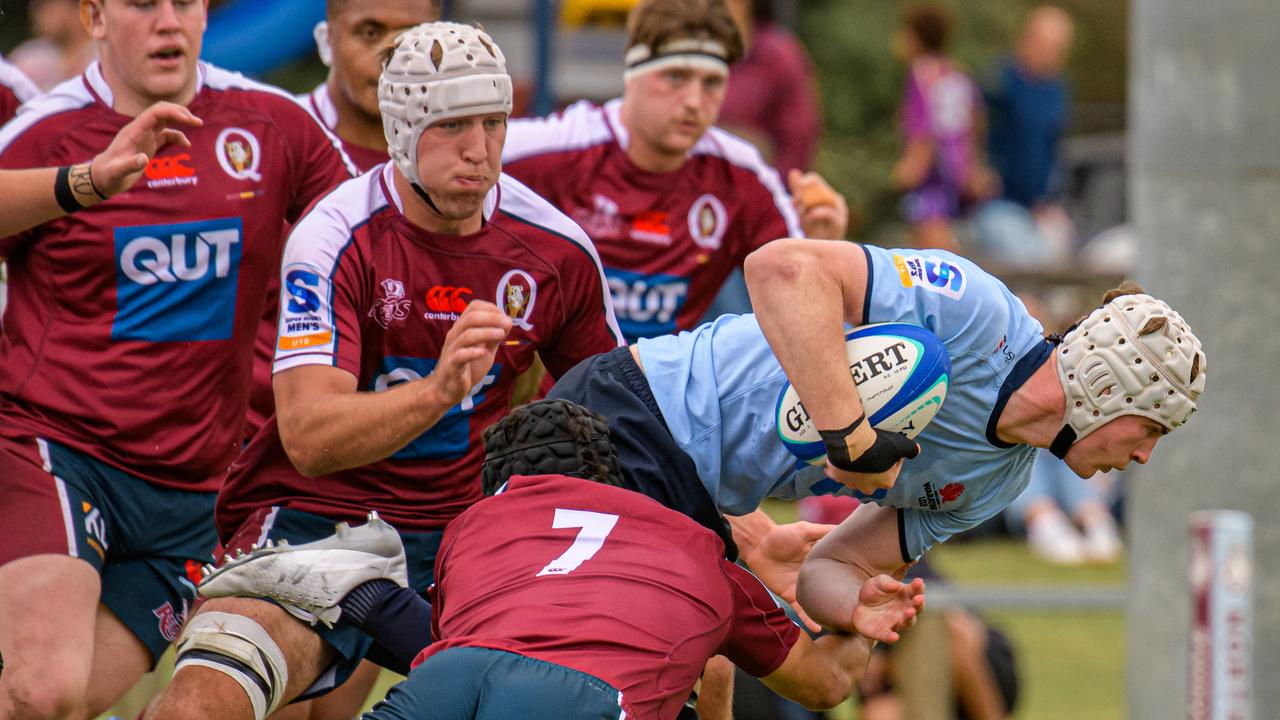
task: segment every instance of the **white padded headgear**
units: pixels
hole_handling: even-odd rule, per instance
[[[1201,345],[1182,317],[1164,302],[1145,294],[1130,294],[1117,297],[1091,313],[1065,336],[1058,348],[1058,376],[1066,396],[1066,423],[1080,440],[1117,416],[1132,415],[1147,417],[1171,431],[1184,424],[1196,408],[1196,402],[1205,387],[1206,358]]]
[[[420,185],[417,164],[417,146],[423,130],[440,120],[499,112],[509,114],[512,109],[512,83],[505,67],[505,56],[487,33],[475,27],[451,22],[433,22],[423,24],[406,31],[397,38],[394,51],[380,77],[378,97],[389,152],[398,169],[412,183]]]

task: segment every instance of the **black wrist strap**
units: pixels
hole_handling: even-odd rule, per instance
[[[55,181],[54,192],[55,198],[60,207],[69,214],[84,208],[76,198],[70,186],[70,166],[63,166],[58,168]]]
[[[836,467],[845,470],[854,471],[854,458],[850,457],[846,438],[854,432],[860,425],[866,421],[866,416],[864,412],[849,425],[844,428],[835,430],[818,430],[826,448],[828,460]]]

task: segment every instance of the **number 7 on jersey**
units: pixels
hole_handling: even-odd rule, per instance
[[[586,511],[557,508],[554,515],[553,528],[558,529],[576,527],[581,528],[573,543],[565,552],[542,568],[535,577],[567,574],[595,555],[599,550],[619,519],[618,515]]]

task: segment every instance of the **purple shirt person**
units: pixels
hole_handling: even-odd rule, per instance
[[[893,171],[893,183],[904,192],[903,213],[913,227],[916,244],[921,247],[955,250],[950,224],[952,220],[960,216],[970,201],[987,194],[990,174],[977,160],[974,145],[980,98],[976,84],[944,54],[951,22],[940,8],[927,5],[917,7],[907,14],[902,30],[895,38],[895,50],[907,62],[908,70],[900,121],[905,143],[903,154]]]

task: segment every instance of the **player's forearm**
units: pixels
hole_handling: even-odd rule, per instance
[[[823,627],[842,633],[855,633],[854,622],[854,612],[857,607],[860,587],[873,576],[861,567],[830,558],[818,557],[812,553],[800,570],[797,586],[797,599],[806,612]]]
[[[850,375],[844,345],[844,324],[847,316],[856,310],[859,320],[865,296],[865,257],[858,245],[810,240],[784,239],[769,243],[746,258],[745,274],[756,317],[768,343],[818,429],[829,430],[847,427],[862,414],[861,400]]]
[[[100,201],[92,192],[89,185],[85,184],[83,193],[77,191],[81,178],[87,183],[89,164],[71,166],[66,177],[59,176],[59,168],[43,168],[0,172],[0,195],[6,199],[0,206],[0,237],[6,237],[66,215],[69,211],[93,205]],[[75,203],[70,207],[64,207],[59,201],[58,183],[64,185],[61,191],[64,202],[69,200]]]
[[[765,684],[779,694],[814,710],[829,709],[841,703],[851,695],[855,684],[865,672],[873,643],[866,638],[856,635],[832,634],[814,640],[802,635],[794,650],[798,655],[793,662],[788,662],[777,672],[763,679]]]
[[[281,441],[291,461],[303,476],[313,477],[369,464],[385,459],[399,450],[438,422],[452,405],[439,399],[429,377],[405,383],[381,392],[333,393],[307,399],[301,403],[281,404],[277,412]]]

